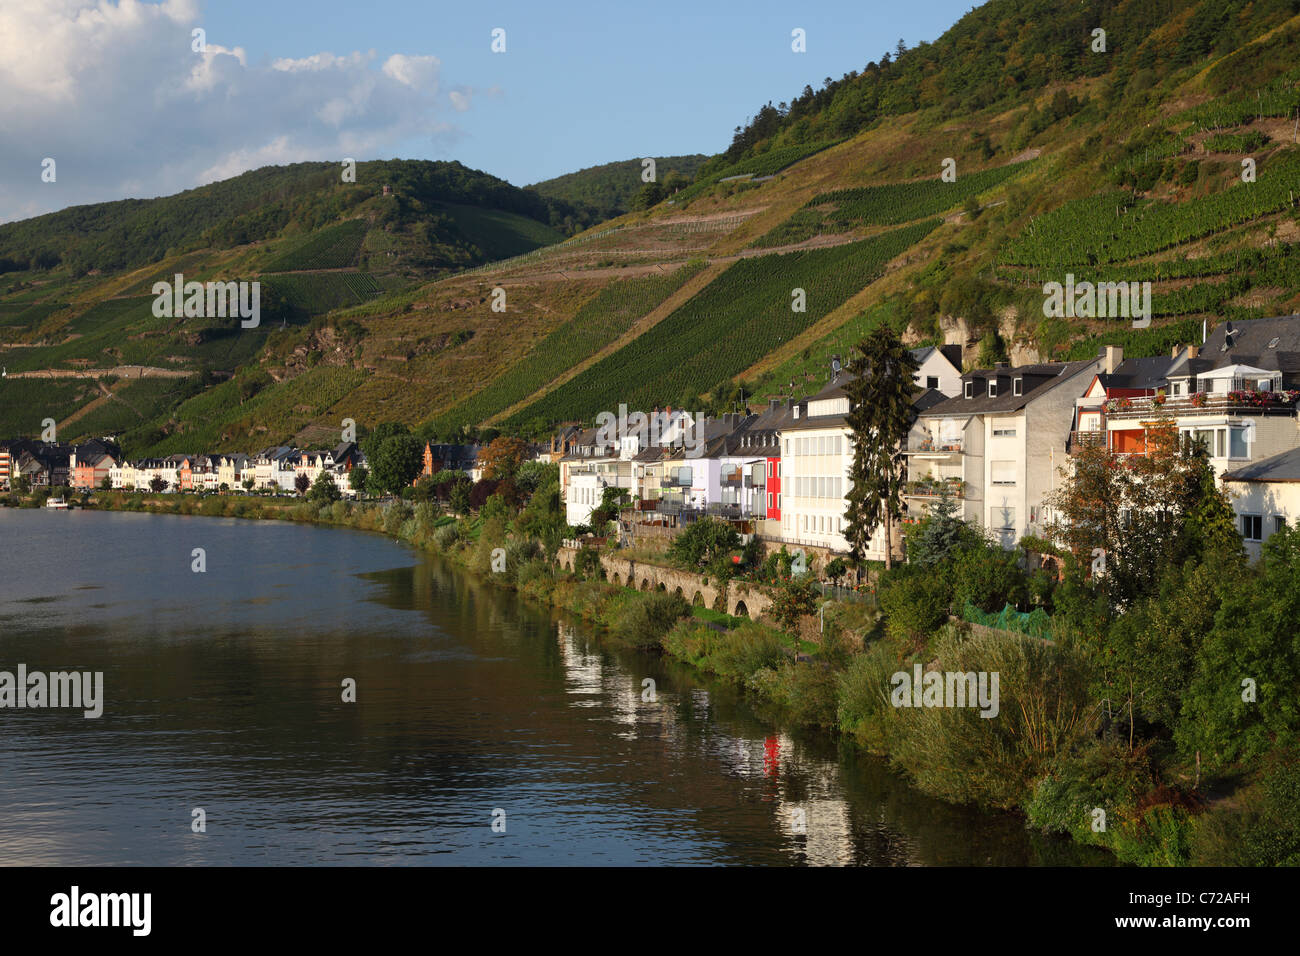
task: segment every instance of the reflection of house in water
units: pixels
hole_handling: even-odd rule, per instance
[[[639,722],[647,722],[658,725],[664,721],[664,715],[657,702],[641,701],[641,682],[616,665],[609,668],[607,674],[601,654],[583,649],[573,626],[559,623],[557,633],[557,639],[565,674],[565,693],[586,699],[575,700],[570,703],[578,707],[606,707],[614,721],[630,728],[616,735],[631,739],[637,736],[636,727]]]

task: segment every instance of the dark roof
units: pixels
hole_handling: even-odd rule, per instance
[[[1155,389],[1165,384],[1166,378],[1176,359],[1168,356],[1146,357],[1125,359],[1116,369],[1114,373],[1099,373],[1097,378],[1105,388],[1141,389]]]
[[[962,361],[962,351],[960,345],[950,344],[942,346],[927,346],[911,349],[910,352],[919,364],[924,362],[931,354],[937,351],[960,373]]]
[[[1248,365],[1270,371],[1282,371],[1284,387],[1294,387],[1300,383],[1300,314],[1267,318],[1222,322],[1210,332],[1196,359],[1189,363],[1191,372],[1198,373],[1236,364]],[[1232,348],[1226,348],[1231,325]]]
[[[974,370],[962,375],[963,393],[933,405],[922,415],[934,417],[941,416],[1015,412],[1048,391],[1088,369],[1095,366],[1097,359],[1062,363],[1044,363],[1013,367],[1001,366],[990,369]],[[974,382],[974,396],[965,399],[964,391],[966,382]],[[991,398],[988,394],[989,380],[997,380],[997,394]],[[1013,382],[1017,378],[1022,379],[1022,394],[1014,395]]]
[[[853,376],[843,375],[828,383],[820,392],[800,403],[804,411],[799,418],[791,417],[781,430],[790,431],[830,427],[847,424],[847,414],[841,413],[827,415],[809,415],[807,411],[808,403],[825,400],[846,395],[845,387]],[[913,398],[913,413],[918,414],[940,402],[948,400],[947,396],[937,390],[917,388]]]
[[[1300,448],[1296,448],[1226,473],[1222,477],[1223,481],[1300,482]]]

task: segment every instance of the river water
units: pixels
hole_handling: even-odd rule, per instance
[[[1027,832],[1015,817],[950,806],[918,794],[876,760],[823,737],[790,734],[755,711],[740,693],[668,660],[600,646],[589,630],[381,535],[276,522],[139,514],[1,509],[0,519],[0,670],[103,672],[103,716],[94,720],[73,709],[0,709],[0,864],[114,865],[407,864],[556,864],[1107,865],[1109,855]],[[355,681],[355,702],[343,701],[345,681]],[[646,678],[654,681],[655,700],[644,700]],[[205,571],[193,570],[201,548]]]

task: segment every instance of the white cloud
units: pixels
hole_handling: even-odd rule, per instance
[[[197,0],[165,0],[158,4],[126,0],[4,0],[0,5],[0,130],[4,130],[0,170],[0,222],[76,204],[135,196],[165,195],[271,163],[391,155],[399,143],[455,135],[446,121],[447,99],[439,99],[441,64],[435,56],[395,53],[383,58],[374,51],[324,52],[301,58],[271,58],[268,65],[251,64],[237,37],[207,36],[205,52],[193,52],[191,30],[204,24]],[[58,161],[57,183],[41,183],[40,160],[48,155]],[[469,109],[471,91],[461,86],[450,99],[454,111]]]

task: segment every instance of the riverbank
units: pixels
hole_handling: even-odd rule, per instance
[[[1146,865],[1178,865],[1192,862],[1192,832],[1205,813],[1175,793],[1141,807],[1134,800],[1159,789],[1140,759],[1111,741],[1090,750],[1079,744],[1095,731],[1088,715],[1066,705],[1086,699],[1077,655],[1071,649],[973,632],[963,624],[940,624],[926,641],[896,623],[905,611],[896,605],[889,621],[875,608],[829,602],[823,610],[825,633],[816,641],[769,623],[744,620],[732,628],[701,618],[677,594],[638,591],[600,579],[597,569],[565,571],[549,559],[538,542],[515,537],[506,514],[457,519],[429,503],[339,501],[320,504],[277,498],[99,493],[91,504],[102,509],[308,522],[377,532],[439,555],[462,569],[542,605],[566,611],[598,626],[608,639],[643,650],[656,650],[740,687],[779,722],[846,738],[865,750],[884,757],[926,793],[955,803],[1022,814],[1035,829],[1068,834],[1077,842],[1110,849],[1121,861]],[[888,697],[892,676],[920,669],[1001,674],[1000,720],[984,720],[976,708],[900,707]],[[1086,786],[1098,779],[1114,793],[1103,807]],[[1114,780],[1117,765],[1134,779],[1126,791]]]

